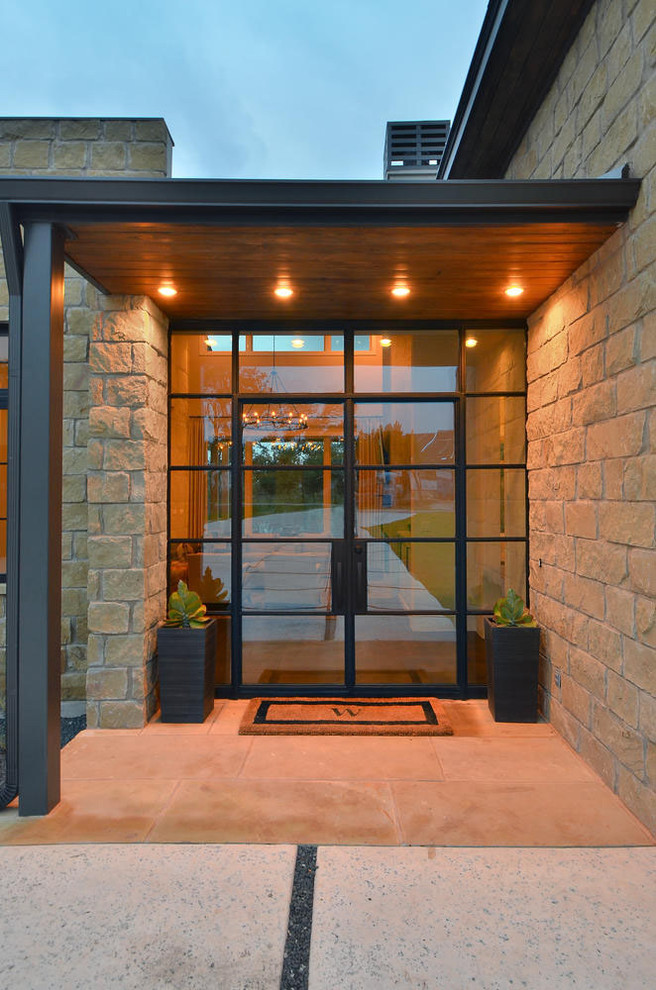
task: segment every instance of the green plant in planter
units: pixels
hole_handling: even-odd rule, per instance
[[[495,621],[498,626],[513,627],[536,627],[537,623],[526,607],[524,601],[513,589],[509,589],[506,597],[499,598],[495,604],[494,609],[494,617]]]
[[[206,609],[197,593],[189,590],[184,581],[180,580],[177,591],[172,593],[169,598],[168,616],[164,624],[170,628],[202,628],[209,620],[206,614]]]

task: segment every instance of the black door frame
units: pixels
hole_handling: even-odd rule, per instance
[[[465,446],[466,409],[464,337],[470,332],[490,330],[526,330],[525,321],[425,321],[402,320],[396,321],[296,321],[292,320],[260,321],[183,320],[171,323],[170,333],[209,333],[231,335],[233,392],[229,397],[232,401],[233,458],[231,462],[232,524],[231,685],[218,685],[215,692],[218,697],[295,696],[302,695],[324,697],[339,695],[363,697],[428,696],[463,698],[486,697],[486,685],[468,683],[468,644],[467,621],[470,616],[489,614],[489,610],[467,609],[466,467]],[[455,565],[456,683],[452,684],[375,685],[355,684],[354,608],[345,618],[345,685],[242,684],[241,679],[242,665],[241,608],[242,550],[241,511],[241,410],[244,403],[253,404],[253,394],[239,392],[239,335],[246,333],[288,334],[295,331],[337,333],[344,335],[345,391],[340,393],[284,393],[284,400],[299,403],[335,401],[345,406],[345,526],[344,545],[349,533],[355,533],[354,516],[355,502],[353,489],[355,478],[353,410],[354,401],[446,401],[454,403],[455,423]],[[358,333],[376,333],[382,330],[450,330],[459,332],[458,389],[454,392],[410,393],[354,393],[354,336]],[[525,542],[527,571],[529,551],[527,540],[503,536],[503,542]],[[525,390],[490,394],[525,398]],[[281,400],[280,394],[258,396],[257,401]],[[313,538],[311,542],[333,543],[331,538]],[[206,394],[184,394],[185,398],[207,398]],[[504,464],[505,468],[525,468],[525,464]],[[180,398],[182,394],[170,392],[169,399]],[[525,509],[528,517],[528,489]],[[472,393],[478,397],[487,393]],[[284,613],[293,617],[294,611]]]

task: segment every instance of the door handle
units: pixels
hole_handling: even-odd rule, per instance
[[[366,544],[356,543],[354,547],[355,578],[354,599],[355,612],[367,612],[367,565]]]
[[[344,614],[346,605],[346,592],[344,580],[344,550],[342,544],[334,541],[331,545],[331,612]]]

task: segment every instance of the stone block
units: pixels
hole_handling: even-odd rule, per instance
[[[580,755],[608,786],[614,788],[614,771],[615,761],[609,750],[590,732],[583,726],[580,731]]]
[[[62,460],[63,474],[69,477],[77,475],[85,476],[87,469],[87,451],[85,448],[73,447],[65,447],[62,456]]]
[[[59,170],[65,170],[70,169],[72,174],[82,171],[87,166],[87,145],[82,141],[75,142],[74,141],[60,143],[56,141],[53,146],[53,166]]]
[[[605,589],[606,609],[606,619],[615,628],[629,636],[635,636],[635,595],[630,591],[608,585]]]
[[[619,585],[624,582],[628,574],[627,553],[626,549],[622,547],[596,540],[576,539],[576,572],[585,577],[608,584]]]
[[[594,703],[593,710],[593,722],[592,729],[595,735],[613,754],[621,763],[635,773],[644,774],[644,745],[642,737],[633,729],[608,709],[598,703]]]
[[[130,568],[132,559],[132,540],[128,535],[118,536],[99,535],[90,537],[88,543],[89,565],[96,568]]]
[[[556,699],[552,697],[550,703],[549,716],[552,724],[556,730],[569,744],[573,748],[578,751],[580,741],[581,723],[564,708]]]
[[[86,561],[67,561],[62,563],[62,588],[87,588],[87,577],[88,565]]]
[[[625,456],[635,456],[641,452],[643,445],[643,438],[645,415],[643,411],[630,413],[602,423],[595,423],[588,427],[587,434],[587,459],[595,460]]]
[[[593,539],[597,537],[597,507],[594,502],[584,501],[576,501],[565,503],[565,529],[568,535],[578,536]]]
[[[89,412],[89,391],[69,391],[63,393],[63,414],[64,418],[73,420],[85,418]]]
[[[67,671],[62,674],[61,681],[61,701],[80,701],[85,699],[85,691],[86,673],[83,671]]]
[[[599,507],[599,520],[600,536],[612,543],[619,543],[631,546],[638,546],[649,547],[654,545],[656,528],[656,508],[653,504],[645,502],[618,502],[610,501],[601,503]]]
[[[62,505],[62,526],[65,531],[82,531],[87,529],[88,523],[88,507],[83,501],[82,503],[67,503]]]
[[[93,118],[79,118],[75,119],[61,120],[59,124],[59,135],[62,140],[73,140],[77,139],[82,140],[88,139],[95,140],[100,137],[100,120]]]
[[[590,727],[591,704],[591,697],[588,691],[584,687],[567,675],[563,674],[561,681],[561,702],[564,708],[585,727]]]
[[[144,445],[141,441],[119,440],[108,440],[104,442],[103,467],[109,471],[142,471],[145,467],[145,450]]]
[[[49,165],[49,157],[50,145],[49,141],[33,140],[20,141],[15,147],[14,151],[13,164],[15,169],[26,169],[33,170],[47,169]]]
[[[117,142],[129,141],[133,139],[133,134],[134,126],[133,121],[127,120],[105,120],[103,123],[103,136],[106,141]]]
[[[89,670],[86,676],[86,689],[87,697],[94,700],[117,699],[127,699],[128,685],[128,677],[126,668],[114,668],[104,667]]]
[[[636,624],[637,634],[640,641],[648,645],[656,648],[656,603],[653,599],[641,598],[637,598],[636,603]]]
[[[644,783],[629,769],[619,765],[617,779],[617,792],[620,798],[633,813],[650,831],[652,835],[656,834],[656,792],[651,781],[649,787]]]
[[[66,332],[70,334],[89,337],[92,333],[93,328],[99,317],[99,314],[87,308],[68,309],[65,314],[66,328]]]
[[[648,739],[653,742],[656,742],[656,698],[643,690],[639,690],[638,694],[639,698],[639,731]]]
[[[88,355],[88,342],[84,336],[74,335],[73,336],[66,334],[64,338],[64,362],[86,362]]]
[[[86,479],[83,474],[73,476],[63,477],[62,482],[62,501],[65,503],[81,503],[85,501],[86,497]]]
[[[576,493],[578,499],[598,499],[601,497],[603,488],[602,469],[600,462],[595,462],[591,463],[585,463],[578,466],[576,476],[577,480]]]
[[[134,369],[135,373],[140,370],[133,367],[131,345],[127,343],[105,342],[94,342],[90,348],[89,357],[90,366],[94,374],[106,373],[111,374],[131,374]]]
[[[105,660],[108,665],[139,668],[143,666],[145,660],[144,651],[144,636],[137,634],[109,636],[105,645]]]
[[[621,635],[605,623],[588,620],[588,638],[587,649],[590,654],[601,661],[608,667],[618,672],[622,671],[623,655],[623,647]]]
[[[160,142],[165,144],[171,140],[165,121],[160,118],[154,118],[152,119],[139,119],[135,121],[135,136],[137,141],[146,142]]]
[[[100,701],[99,727],[108,729],[117,728],[127,729],[144,727],[146,718],[143,704],[130,700],[123,701]]]
[[[130,495],[130,478],[128,474],[123,472],[89,472],[87,480],[88,496],[89,502],[102,504],[128,502]]]
[[[631,326],[611,336],[608,340],[606,346],[606,374],[610,377],[634,365],[637,359],[637,345],[638,337],[635,326]]]
[[[569,647],[569,671],[572,678],[598,699],[604,700],[606,691],[606,666],[600,661],[586,652],[575,647]]]
[[[167,172],[167,147],[162,143],[134,144],[129,146],[128,161],[128,166],[131,170],[150,173],[155,176],[165,176]]]
[[[564,594],[566,603],[571,607],[598,619],[602,619],[604,615],[604,586],[600,581],[590,580],[577,574],[566,574],[564,580]]]
[[[122,535],[143,534],[145,526],[145,506],[137,504],[121,504],[117,505],[105,505],[103,512],[105,531],[107,535]]]
[[[608,671],[607,696],[608,707],[623,721],[634,728],[638,727],[638,690],[635,686],[613,671]]]
[[[656,697],[656,652],[651,646],[638,642],[626,636],[624,642],[624,675],[631,683]]]
[[[121,142],[102,141],[91,145],[91,168],[95,170],[101,170],[107,172],[124,172],[126,164],[126,145]]]
[[[617,410],[619,415],[637,409],[649,408],[654,405],[654,398],[656,394],[656,359],[629,369],[618,376],[617,383]]]
[[[129,408],[120,408],[113,406],[93,406],[89,411],[89,425],[90,435],[94,437],[121,439],[126,439],[130,437],[130,424],[131,414]]]
[[[89,631],[97,633],[127,633],[130,619],[130,609],[126,604],[118,603],[90,602],[88,613]]]
[[[614,382],[604,381],[586,388],[581,392],[574,396],[572,403],[572,421],[574,425],[587,425],[608,419],[616,415],[616,387]],[[596,352],[596,348],[587,354]]]
[[[143,376],[121,376],[106,379],[104,389],[107,403],[111,405],[138,409],[148,404],[149,396],[147,379]]]
[[[105,601],[134,601],[143,599],[145,584],[145,575],[143,569],[133,569],[105,570],[102,576],[103,596]]]

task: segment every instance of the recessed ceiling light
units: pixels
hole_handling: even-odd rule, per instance
[[[505,294],[510,297],[517,297],[523,294],[524,290],[521,286],[513,285],[505,289]]]
[[[299,349],[304,347],[305,341],[301,338],[293,338],[291,342],[292,347]]]
[[[177,290],[173,286],[167,285],[163,285],[158,288],[159,294],[165,297],[172,297],[177,295]]]
[[[469,348],[473,348],[473,347],[477,346],[478,341],[477,338],[471,336],[465,339],[465,346]]]
[[[391,293],[394,297],[400,298],[407,297],[410,293],[410,288],[406,285],[397,285],[392,288]]]
[[[293,289],[286,285],[278,285],[274,290],[274,294],[279,298],[286,299],[291,297],[294,293]]]
[[[388,348],[392,345],[392,341],[389,337],[384,337],[380,339],[380,343],[383,348]]]

